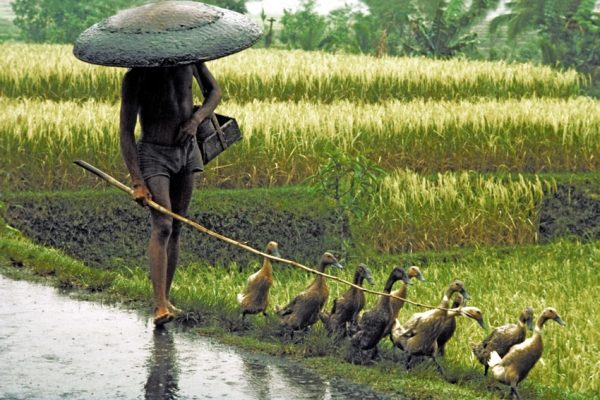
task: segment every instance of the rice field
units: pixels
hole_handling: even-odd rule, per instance
[[[456,102],[419,100],[408,102],[393,101],[363,106],[358,114],[354,103],[343,101],[327,104],[278,102],[224,103],[219,112],[236,116],[244,134],[244,140],[214,160],[204,175],[204,185],[224,187],[260,187],[302,183],[316,172],[326,152],[336,149],[349,154],[364,154],[387,170],[408,169],[424,173],[470,170],[486,172],[591,172],[600,168],[600,101],[580,97],[571,99],[545,99],[465,101]],[[1,187],[22,190],[34,187],[41,189],[72,189],[91,182],[87,176],[74,168],[71,161],[82,158],[125,180],[126,171],[119,152],[118,123],[118,105],[93,100],[82,102],[0,98],[0,107],[3,116],[0,120],[0,174],[4,178]]]
[[[510,179],[487,177],[468,172],[439,174],[430,178],[405,170],[397,170],[385,178],[365,220],[354,222],[356,235],[373,248],[392,253],[471,246],[484,243],[510,245],[536,242],[539,222],[539,212],[545,192],[552,190],[552,183],[525,179],[521,176]]]
[[[500,99],[544,97],[568,98],[579,94],[587,79],[573,71],[558,72],[549,68],[524,64],[511,64],[460,60],[436,61],[423,58],[391,58],[375,59],[367,56],[351,55],[342,56],[323,53],[291,51],[257,50],[252,49],[210,63],[210,67],[223,89],[225,99],[242,103],[255,100],[314,101],[325,103],[341,100],[364,103],[374,103],[393,99],[408,100],[419,98],[442,100],[488,97]],[[93,66],[74,59],[71,46],[18,44],[0,44],[0,97],[30,97],[56,100],[95,99],[117,103],[120,93],[120,82],[125,69]]]
[[[544,246],[515,246],[536,243],[541,196],[556,185],[551,181],[523,177],[520,173],[569,172],[596,172],[600,166],[600,101],[578,96],[587,79],[571,71],[565,72],[529,65],[479,62],[349,56],[283,51],[249,50],[209,64],[226,94],[218,112],[237,117],[245,138],[210,164],[202,179],[205,187],[268,187],[306,183],[332,149],[352,155],[364,154],[387,170],[364,221],[353,221],[352,229],[362,245],[382,253],[368,262],[379,290],[392,264],[382,259],[402,261],[403,254],[418,250],[472,247],[449,262],[434,258],[422,268],[429,282],[411,287],[409,298],[436,305],[446,284],[457,277],[465,281],[474,305],[481,308],[492,327],[514,321],[522,307],[532,305],[538,314],[544,306],[555,306],[568,325],[562,329],[550,322],[544,330],[546,347],[543,361],[538,363],[523,386],[545,399],[548,390],[589,397],[600,391],[599,334],[593,294],[599,283],[595,268],[600,261],[597,243],[559,242]],[[126,171],[118,149],[118,104],[122,69],[91,66],[73,59],[70,46],[0,44],[0,190],[61,190],[103,185],[71,163],[80,157],[128,183]],[[235,294],[243,288],[248,270],[240,274],[237,267],[226,270],[193,264],[179,270],[173,291],[177,304],[188,309],[209,307],[224,313],[236,311]],[[460,320],[457,335],[447,350],[447,365],[479,371],[480,366],[470,354],[469,345],[485,336],[473,322]],[[298,271],[276,269],[276,285],[272,290],[272,304],[285,304],[313,278]],[[146,271],[134,269],[115,280],[113,289],[130,297],[149,298],[150,288]],[[346,289],[331,282],[330,303]],[[417,308],[407,307],[399,318],[404,321]],[[508,245],[513,247],[478,249],[482,245]],[[351,264],[342,274],[348,280],[353,273]],[[257,326],[269,325],[258,318]],[[376,299],[368,297],[370,307]]]

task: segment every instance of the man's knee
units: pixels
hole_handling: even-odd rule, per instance
[[[163,216],[159,216],[161,217],[154,218],[152,225],[153,234],[160,240],[168,240],[172,233],[173,229],[173,222],[171,217]]]
[[[174,220],[172,223],[171,233],[171,237],[179,237],[181,233],[182,227],[182,222],[177,220]]]

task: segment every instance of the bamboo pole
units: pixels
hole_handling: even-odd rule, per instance
[[[364,292],[376,295],[389,297],[404,301],[410,304],[421,307],[431,309],[436,309],[448,310],[443,308],[424,304],[416,302],[397,296],[383,292],[372,290],[362,287],[338,277],[321,272],[303,265],[295,261],[271,255],[255,249],[243,243],[230,238],[209,229],[160,205],[152,200],[147,200],[146,204],[150,207],[190,226],[203,233],[207,234],[220,240],[242,249],[260,256],[268,258],[274,261],[284,263],[324,277],[344,284],[355,288]],[[133,189],[125,185],[106,173],[86,162],[82,160],[76,160],[74,163],[104,180],[110,184],[127,193],[133,196]]]

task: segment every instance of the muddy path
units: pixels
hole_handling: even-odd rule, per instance
[[[283,359],[247,353],[175,327],[155,331],[149,317],[139,313],[97,303],[77,300],[53,288],[24,281],[13,280],[0,275],[0,324],[0,364],[3,368],[0,399],[265,399],[381,399],[373,393],[343,382],[329,382],[299,366]]]

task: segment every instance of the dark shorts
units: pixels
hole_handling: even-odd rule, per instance
[[[181,174],[185,175],[203,171],[204,167],[201,156],[195,137],[193,137],[182,145],[171,146],[139,141],[137,145],[139,166],[141,170],[143,179],[146,180],[155,176],[163,176],[170,177]]]

